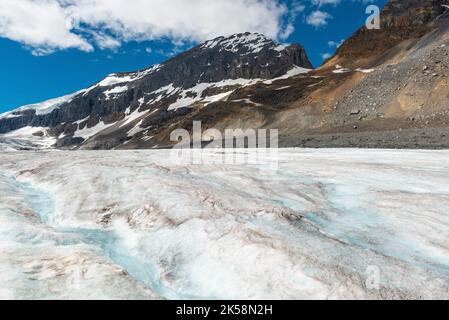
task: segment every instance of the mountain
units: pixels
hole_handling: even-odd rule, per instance
[[[224,110],[220,121],[210,124],[220,129],[235,126],[246,127],[279,128],[280,147],[352,147],[375,148],[425,148],[436,149],[449,148],[449,45],[449,11],[446,0],[417,1],[390,0],[381,12],[381,30],[369,30],[365,27],[360,28],[339,48],[335,55],[318,68],[309,72],[267,84],[258,84],[236,91],[222,109],[230,110],[231,100],[250,101],[256,104],[252,108],[248,105],[233,110],[235,117]]]
[[[449,83],[447,76],[449,63],[449,11],[445,0],[431,0],[427,1],[411,0],[390,0],[381,12],[381,30],[368,30],[364,27],[360,29],[339,48],[335,56],[331,58],[311,74],[321,77],[322,81],[302,101],[297,101],[294,107],[276,116],[276,121],[270,125],[282,127],[283,146],[329,147],[419,148],[449,148],[449,96],[447,90]],[[302,119],[294,122],[288,119]]]
[[[381,12],[381,30],[358,29],[322,66],[313,70],[304,50],[300,45],[280,46],[261,35],[248,33],[214,39],[192,49],[158,66],[132,73],[113,74],[92,87],[72,95],[37,105],[28,106],[0,116],[0,146],[2,139],[21,147],[29,145],[40,147],[54,144],[58,148],[105,149],[159,148],[171,146],[170,133],[177,128],[191,130],[193,120],[202,121],[203,129],[248,128],[279,129],[280,147],[357,147],[380,148],[449,148],[449,11],[446,0],[390,0]]]
[[[108,149],[127,146],[143,148],[154,147],[155,143],[150,141],[155,135],[181,121],[188,115],[203,109],[214,109],[213,105],[231,95],[234,90],[263,81],[306,72],[312,67],[303,48],[299,45],[284,46],[277,44],[260,34],[245,33],[213,39],[161,64],[137,72],[113,74],[89,88],[67,96],[20,108],[0,116],[0,133],[5,138],[23,141],[24,136],[32,137],[28,141],[35,147],[37,141],[45,141],[44,145],[53,144],[60,148],[71,148]]]

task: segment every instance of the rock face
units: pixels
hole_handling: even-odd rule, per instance
[[[418,0],[390,0],[381,12],[381,30],[367,30],[365,27],[360,29],[340,47],[337,53],[340,57],[355,58],[359,59],[363,57],[378,55],[406,40],[421,37],[434,28],[437,22],[445,17],[448,11],[442,4],[446,4],[446,0],[428,0],[424,1]]]
[[[192,111],[191,106],[203,101],[214,101],[220,98],[219,95],[241,85],[249,84],[256,79],[270,79],[284,75],[293,68],[312,68],[303,48],[299,45],[281,46],[259,34],[237,34],[227,38],[223,37],[208,41],[164,63],[138,72],[113,74],[94,86],[71,95],[39,104],[24,107],[0,116],[0,135],[27,126],[48,128],[52,135],[59,138],[58,146],[77,145],[91,138],[90,133],[98,133],[102,128],[125,119],[129,123],[136,119],[130,119],[130,115],[139,113],[143,116],[145,111],[155,111],[152,119],[140,119],[148,123],[157,123]],[[87,131],[77,136],[76,132]],[[124,142],[119,140],[115,144]]]
[[[298,107],[293,110],[282,111],[276,118],[285,119],[281,124],[278,120],[275,125],[282,128],[283,146],[322,147],[418,148],[449,148],[449,97],[447,93],[449,68],[449,9],[445,7],[446,1],[440,0],[419,1],[411,0],[405,1],[391,0],[381,12],[381,30],[368,30],[364,27],[359,30],[342,45],[334,56],[311,74],[322,77],[321,83],[315,86],[314,90],[295,103]],[[288,119],[304,119],[298,124],[290,124]]]

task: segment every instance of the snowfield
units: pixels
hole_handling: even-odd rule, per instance
[[[349,150],[280,150],[276,156],[277,170],[268,167],[266,163],[239,165],[212,163],[197,165],[170,161],[170,151],[151,151],[1,152],[0,160],[0,298],[7,299],[261,299],[449,299],[449,151],[423,151]],[[223,152],[211,151],[207,158],[220,158]],[[239,150],[235,156],[242,157],[251,151]]]

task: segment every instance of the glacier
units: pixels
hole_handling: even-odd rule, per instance
[[[200,164],[172,161],[169,150],[133,151],[76,151],[2,152],[0,156],[0,299],[449,299],[449,151],[435,151],[328,149],[318,150],[280,149],[271,160],[276,162],[274,169],[265,163],[229,164],[220,162],[223,151],[207,150],[207,158],[217,160]],[[234,157],[247,157],[253,150],[235,150]]]

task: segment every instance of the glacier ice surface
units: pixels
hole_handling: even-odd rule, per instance
[[[229,165],[218,162],[199,165],[170,161],[169,151],[147,151],[3,152],[0,157],[0,298],[37,299],[99,298],[104,299],[370,299],[449,299],[449,151],[348,150],[280,150],[277,154],[278,170],[268,170],[265,164]],[[220,157],[220,152],[210,151],[209,158]],[[235,154],[242,156],[253,151],[241,150]]]

